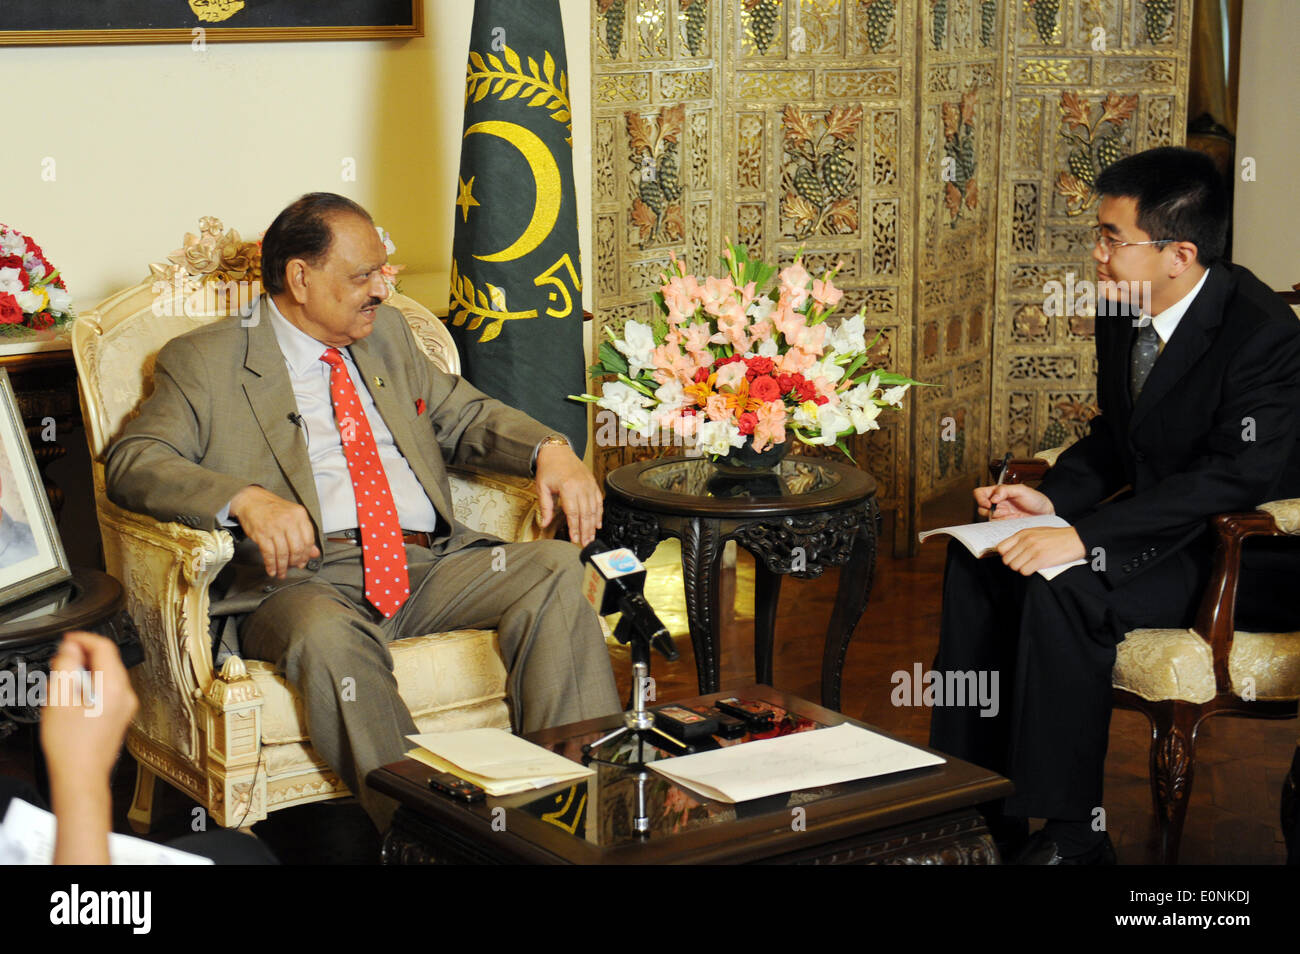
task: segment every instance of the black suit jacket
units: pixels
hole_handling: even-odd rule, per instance
[[[1129,394],[1129,355],[1137,330],[1131,317],[1096,317],[1099,415],[1091,421],[1089,433],[1065,451],[1040,486],[1059,514],[1077,529],[1091,560],[1098,546],[1104,551],[1106,582],[1120,586],[1186,546],[1207,563],[1212,549],[1207,519],[1218,512],[1251,510],[1268,500],[1300,496],[1300,452],[1297,442],[1300,413],[1300,322],[1283,301],[1244,267],[1216,263],[1161,354],[1134,406]],[[1132,489],[1105,505],[1097,504],[1127,487]]]

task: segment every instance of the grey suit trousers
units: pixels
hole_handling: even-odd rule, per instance
[[[365,601],[359,549],[353,544],[328,543],[317,578],[280,589],[245,619],[239,631],[244,654],[275,663],[303,698],[312,746],[357,797],[381,832],[387,829],[396,803],[365,786],[367,772],[401,758],[411,746],[405,737],[418,731],[398,692],[388,645],[394,639],[459,628],[496,628],[508,676],[508,695],[516,731],[524,732],[608,714],[621,709],[598,619],[581,594],[582,569],[575,544],[546,540],[495,546],[472,546],[439,558],[423,547],[406,547],[412,595],[388,621]]]

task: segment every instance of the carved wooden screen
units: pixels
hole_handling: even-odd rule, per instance
[[[1121,155],[1184,141],[1192,0],[1039,0],[1019,5],[1004,79],[1007,132],[1002,138],[1003,185],[999,201],[998,314],[993,354],[992,447],[1021,455],[1057,445],[1083,432],[1095,412],[1094,310],[1077,282],[1095,280],[1090,227],[1095,223],[1096,199],[1090,186],[1099,168]],[[1048,315],[1044,306],[1052,280],[1061,283],[1061,314]]]
[[[742,242],[769,261],[789,262],[801,246],[812,269],[842,261],[847,315],[863,307],[870,327],[887,331],[881,361],[937,386],[909,395],[906,412],[882,416],[883,429],[853,442],[854,456],[880,482],[880,503],[901,517],[896,549],[908,547],[920,503],[980,472],[989,453],[1006,446],[1025,451],[1053,416],[1077,419],[1091,398],[1090,323],[1044,325],[1025,306],[1042,301],[1046,275],[1085,262],[1084,226],[1056,190],[1057,174],[1072,161],[1059,136],[1061,93],[1076,89],[1098,123],[1106,92],[1140,95],[1127,136],[1092,144],[1095,158],[1182,138],[1189,0],[1133,0],[592,0],[594,332],[652,314],[649,296],[673,251],[698,273],[713,272],[725,237]],[[654,448],[595,446],[597,476],[627,461],[673,451]],[[1168,28],[1153,45],[1142,30],[1173,2]],[[1095,52],[1094,20],[1110,33],[1112,49]]]

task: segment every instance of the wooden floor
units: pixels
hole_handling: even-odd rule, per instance
[[[1204,724],[1197,747],[1196,772],[1180,859],[1185,864],[1280,864],[1286,856],[1279,826],[1279,795],[1300,730],[1296,722],[1215,718]],[[912,742],[927,742],[929,709],[891,706],[892,672],[930,666],[937,646],[944,545],[930,541],[911,559],[893,559],[884,546],[870,600],[848,653],[843,685],[843,711]],[[1147,776],[1149,732],[1144,716],[1119,710],[1113,717],[1105,787],[1106,820],[1122,864],[1157,863],[1155,828]],[[356,804],[331,802],[278,812],[255,829],[284,860],[322,863],[368,861],[376,858],[377,842]],[[775,686],[815,700],[819,699],[822,640],[839,578],[835,570],[814,581],[785,580],[781,594],[776,635]],[[652,557],[648,597],[676,636],[682,659],[670,665],[657,655],[652,664],[660,701],[696,694],[695,668],[688,638],[678,549],[670,540]],[[724,586],[724,617],[722,686],[737,686],[753,681],[753,562],[743,550]],[[193,803],[165,785],[159,786],[161,822],[152,837],[162,839],[188,833]],[[30,734],[25,732],[0,745],[0,773],[31,775]],[[926,528],[968,521],[968,493],[941,500],[922,517]],[[126,832],[125,813],[135,773],[129,756],[120,762],[114,782],[116,828]],[[629,667],[625,647],[614,649],[616,675],[625,694]]]

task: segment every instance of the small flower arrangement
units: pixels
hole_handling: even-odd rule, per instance
[[[66,324],[75,317],[70,296],[59,272],[48,260],[39,246],[29,237],[0,223],[0,335],[11,336],[23,334],[25,329],[41,331]]]
[[[683,443],[718,459],[749,443],[754,453],[762,453],[792,437],[805,444],[835,446],[852,459],[845,438],[879,428],[877,418],[885,407],[901,408],[906,391],[919,381],[868,366],[869,353],[884,333],[867,342],[862,313],[843,319],[834,329],[826,323],[844,295],[832,282],[835,270],[815,279],[798,258],[782,270],[749,258],[745,247],[728,244],[722,277],[695,278],[674,256],[673,269],[653,297],[662,314],[650,325],[629,319],[620,338],[610,331],[589,374],[616,378],[604,382],[599,395],[587,393],[570,397],[615,412],[624,427],[646,439]]]

